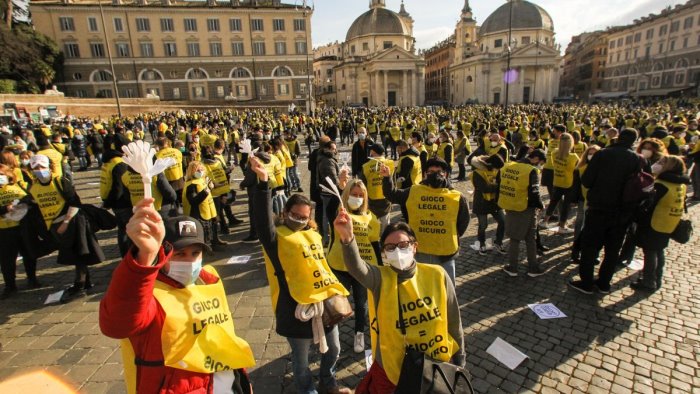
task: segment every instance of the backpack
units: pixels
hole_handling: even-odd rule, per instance
[[[644,164],[644,160],[640,155],[638,169],[633,174],[629,176],[625,183],[623,190],[623,196],[622,200],[625,205],[630,205],[639,206],[646,200],[653,196],[654,188],[654,179],[653,175],[648,173],[643,170]]]

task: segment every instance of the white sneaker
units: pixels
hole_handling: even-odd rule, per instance
[[[561,234],[570,234],[574,233],[574,230],[570,228],[565,226],[561,226],[559,229],[558,233]]]
[[[357,353],[363,353],[365,349],[364,337],[364,333],[360,332],[357,332],[355,336],[354,345],[354,352]]]

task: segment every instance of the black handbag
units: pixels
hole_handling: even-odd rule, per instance
[[[463,368],[453,364],[432,359],[422,352],[406,346],[400,374],[395,393],[428,394],[442,394],[475,393],[468,376],[468,372]],[[399,325],[404,338],[406,333],[400,299],[397,288],[397,295],[399,299]]]
[[[674,241],[681,244],[685,244],[689,242],[690,238],[692,237],[693,231],[692,222],[686,219],[682,219],[678,224],[670,236]]]

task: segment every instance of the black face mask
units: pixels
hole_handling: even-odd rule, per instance
[[[447,187],[447,181],[445,176],[439,173],[430,173],[426,178],[426,179],[425,183],[429,186],[433,188],[443,188]]]

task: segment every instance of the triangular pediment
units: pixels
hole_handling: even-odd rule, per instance
[[[373,57],[372,56],[372,61],[399,61],[406,60],[417,61],[421,61],[424,59],[420,56],[416,55],[397,46],[393,46],[392,48],[389,48],[380,52]]]
[[[513,50],[512,56],[522,57],[549,56],[560,56],[559,51],[554,48],[542,44],[538,45],[536,43],[532,43],[527,45],[518,47]]]

